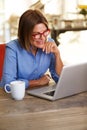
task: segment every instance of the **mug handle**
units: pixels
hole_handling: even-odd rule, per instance
[[[6,84],[4,87],[4,89],[6,92],[7,93],[11,93],[10,84]],[[8,87],[10,88],[7,88]]]

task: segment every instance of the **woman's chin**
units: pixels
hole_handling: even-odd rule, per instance
[[[43,45],[38,45],[37,47],[41,49],[45,46]]]

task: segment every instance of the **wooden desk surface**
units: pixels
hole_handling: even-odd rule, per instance
[[[58,100],[57,100],[53,102],[46,100],[30,96],[26,94],[24,99],[21,101],[16,101],[11,98],[10,94],[6,94],[1,88],[0,90],[0,130],[87,130],[87,92],[81,93],[77,95],[70,97]]]

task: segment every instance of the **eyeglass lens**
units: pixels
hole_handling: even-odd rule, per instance
[[[41,38],[43,34],[44,37],[45,35],[45,37],[49,35],[50,30],[47,30],[42,33],[33,34],[32,36],[35,38]]]

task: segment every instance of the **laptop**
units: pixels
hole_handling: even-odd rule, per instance
[[[50,100],[51,101],[55,101],[55,100],[67,97],[83,92],[87,91],[87,63],[76,63],[78,64],[66,65],[64,66],[61,73],[59,80],[57,84],[50,85],[39,88],[32,89],[27,91],[28,94],[31,95],[46,99]]]

